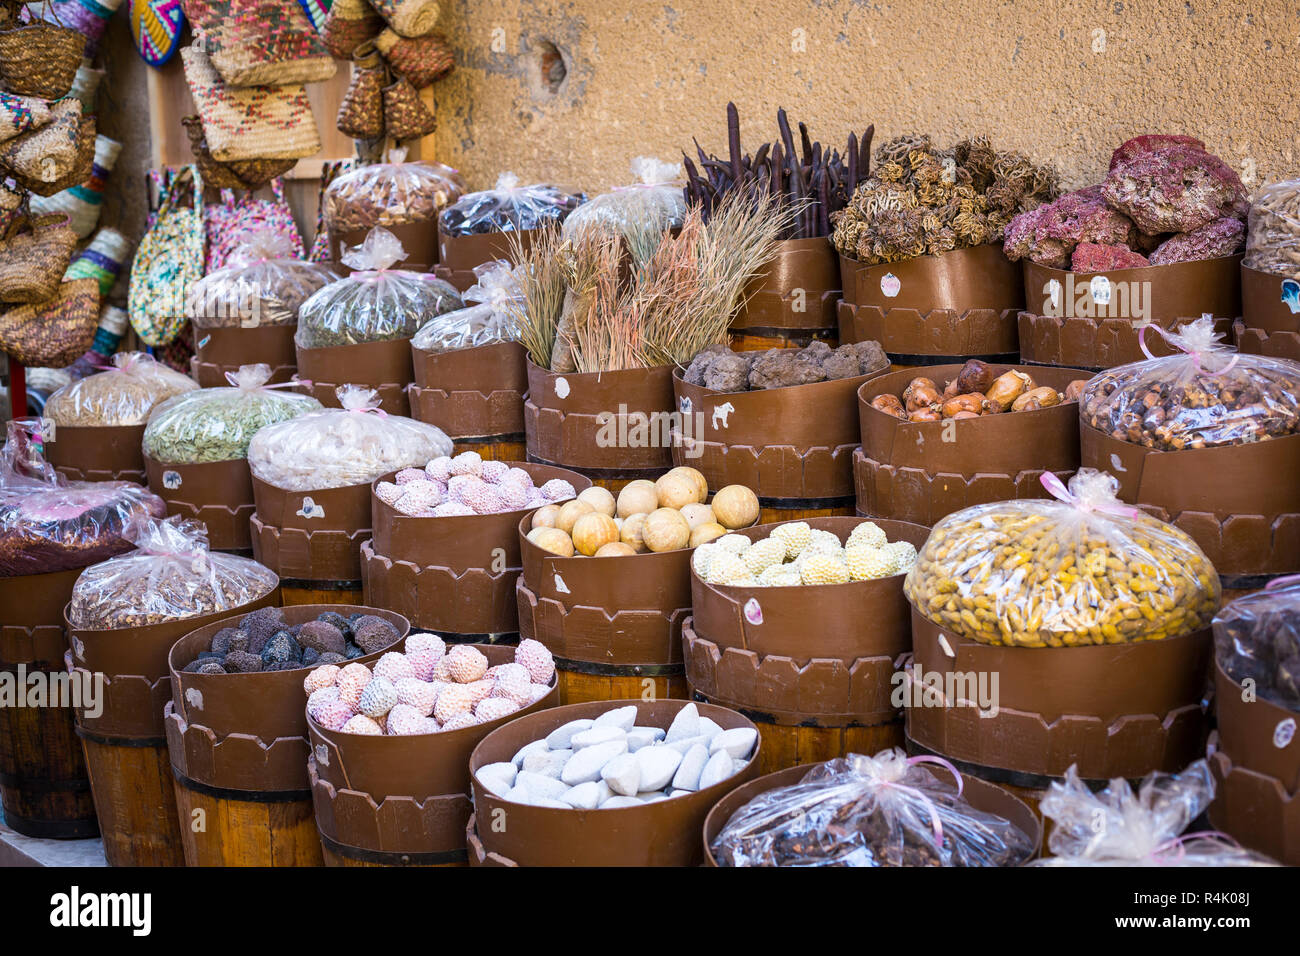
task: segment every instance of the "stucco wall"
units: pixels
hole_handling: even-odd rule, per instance
[[[774,137],[777,107],[810,124],[815,139],[842,146],[849,132],[875,122],[878,140],[908,132],[932,132],[943,144],[968,134],[991,133],[997,145],[1022,149],[1038,160],[1055,160],[1070,188],[1100,180],[1113,147],[1137,133],[1173,132],[1197,135],[1239,170],[1249,186],[1296,172],[1300,140],[1295,77],[1300,58],[1300,5],[1267,0],[1247,4],[1201,0],[912,0],[893,3],[862,0],[671,0],[667,4],[624,0],[448,0],[441,24],[459,48],[458,71],[437,86],[439,159],[462,168],[474,187],[489,187],[500,169],[596,189],[626,181],[629,159],[644,153],[676,158],[695,136],[712,152],[725,145],[725,104],[736,101],[747,146]],[[549,44],[559,51],[567,74],[553,91],[543,79]]]

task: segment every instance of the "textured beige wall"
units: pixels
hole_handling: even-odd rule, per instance
[[[1130,135],[1154,132],[1193,133],[1239,170],[1249,186],[1297,172],[1300,141],[1295,78],[1300,62],[1300,7],[1275,0],[1246,3],[1170,0],[912,0],[892,3],[863,0],[671,0],[661,3],[626,0],[449,0],[442,24],[460,50],[456,74],[436,86],[441,126],[436,138],[441,159],[462,168],[475,188],[489,187],[500,169],[596,189],[626,181],[628,160],[643,153],[676,158],[694,136],[715,153],[725,146],[725,104],[736,101],[747,146],[775,136],[775,110],[783,105],[824,143],[843,144],[850,130],[875,122],[878,140],[907,132],[931,132],[944,144],[968,134],[990,133],[997,145],[1022,149],[1037,160],[1055,160],[1070,188],[1101,180],[1112,148]],[[543,85],[541,40],[554,45],[564,59],[568,75],[555,93]]]

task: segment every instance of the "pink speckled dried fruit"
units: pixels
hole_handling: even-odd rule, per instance
[[[502,511],[512,511],[523,510],[529,507],[530,497],[529,490],[516,483],[510,482],[505,482],[497,487]]]
[[[381,676],[375,676],[365,688],[362,693],[357,709],[363,714],[374,719],[378,719],[385,715],[398,701],[397,691],[392,682]]]
[[[1245,226],[1239,218],[1230,217],[1215,220],[1190,232],[1176,234],[1165,241],[1152,253],[1150,260],[1153,265],[1160,265],[1217,258],[1236,255],[1245,249]]]
[[[422,632],[409,635],[405,642],[405,648],[408,655],[423,651],[431,651],[436,659],[440,659],[446,653],[446,643],[438,634]]]
[[[541,495],[551,502],[555,502],[575,497],[576,493],[572,483],[562,479],[550,479],[541,486]]]
[[[483,460],[477,452],[467,451],[454,456],[451,461],[450,470],[451,475],[470,475],[479,476],[482,470]]]
[[[365,665],[354,662],[342,668],[335,683],[339,689],[340,699],[355,707],[359,702],[365,687],[371,680],[372,676],[371,672]]]
[[[453,681],[449,667],[449,663],[445,655],[436,663],[433,673],[430,678],[431,681],[437,683],[449,683]]]
[[[426,475],[430,478],[444,483],[445,484],[451,476],[451,458],[446,456],[433,459],[426,464],[425,471]]]
[[[438,691],[435,685],[415,678],[405,678],[396,682],[395,686],[399,703],[413,708],[423,716],[431,716],[438,695]]]
[[[400,486],[412,482],[427,480],[427,475],[423,469],[411,468],[406,468],[399,471],[395,477],[395,483]]]
[[[336,731],[342,730],[345,726],[356,714],[355,709],[340,699],[321,706],[316,714],[312,714],[312,718],[323,727],[329,730]]]
[[[480,723],[479,719],[470,712],[463,712],[455,715],[442,723],[441,728],[441,732],[449,732],[475,726]]]
[[[520,705],[511,699],[500,697],[490,697],[480,702],[475,709],[474,716],[481,722],[486,722],[502,718],[518,711]]]
[[[314,690],[308,698],[306,707],[309,715],[318,719],[318,713],[325,707],[340,700],[338,689],[332,685]]]
[[[535,683],[530,686],[530,703],[538,701],[549,694],[552,689],[548,684],[541,684]]]
[[[397,652],[384,653],[374,667],[373,673],[375,677],[383,677],[395,685],[401,679],[415,677],[414,669],[404,653]]]
[[[492,693],[496,685],[494,681],[484,679],[480,679],[463,685],[470,691],[474,707],[481,701],[488,698]]]
[[[503,665],[500,672],[495,676],[495,684],[491,696],[510,700],[521,706],[527,705],[531,700],[531,676],[526,667],[518,663]]]
[[[444,688],[438,696],[435,706],[434,715],[440,723],[444,724],[451,718],[457,715],[470,712],[474,704],[473,694],[463,685],[451,684]]]
[[[1050,268],[1064,269],[1069,266],[1071,252],[1081,241],[1108,245],[1133,244],[1137,241],[1137,229],[1130,219],[1106,205],[1100,186],[1094,186],[1061,195],[1055,200],[1013,218],[1007,227],[1004,239],[1004,251],[1011,260],[1026,258]]]
[[[457,475],[449,479],[447,486],[447,501],[452,502],[463,502],[467,493],[472,489],[480,487],[487,487],[480,477],[472,475]]]
[[[312,669],[304,679],[304,689],[309,695],[320,689],[334,686],[341,671],[337,665],[328,664]]]
[[[1087,242],[1082,242],[1074,249],[1071,258],[1071,270],[1076,273],[1095,273],[1142,267],[1151,265],[1147,258],[1131,250],[1125,245],[1109,245]]]
[[[439,483],[431,481],[422,481],[407,485],[405,492],[393,506],[398,510],[407,514],[415,513],[421,510],[431,510],[438,505],[443,503],[444,497]]]
[[[406,656],[408,661],[412,666],[413,676],[422,681],[429,681],[433,679],[434,671],[441,656],[436,654],[432,651],[408,652]]]
[[[375,488],[376,497],[387,504],[392,505],[401,497],[405,490],[392,482],[379,482]]]
[[[527,669],[534,683],[548,684],[555,672],[553,655],[547,647],[534,639],[525,639],[517,647],[515,653],[515,661]]]
[[[400,703],[393,707],[387,716],[386,723],[386,732],[390,735],[412,735],[426,733],[426,715],[420,713],[416,708]]]
[[[433,509],[432,516],[437,517],[467,516],[477,514],[472,508],[461,502],[445,502]]]
[[[526,471],[517,467],[510,467],[502,479],[502,483],[517,484],[523,488],[528,489],[533,487],[533,481],[531,475]]]
[[[448,674],[458,683],[465,684],[482,679],[489,665],[486,656],[474,646],[460,644],[450,648],[445,658],[448,666]]]
[[[463,503],[470,507],[477,514],[496,514],[508,509],[503,508],[501,496],[493,486],[483,483],[476,487],[466,489],[462,498]]]
[[[1244,216],[1248,208],[1247,193],[1237,173],[1221,159],[1206,150],[1200,141],[1183,136],[1145,136],[1128,140],[1114,152],[1107,177],[1102,186],[1102,195],[1112,207],[1126,214],[1147,234],[1189,232],[1215,220],[1236,214]]]
[[[506,462],[494,460],[482,461],[480,475],[484,481],[490,484],[497,484],[505,477],[510,470],[510,465]]]
[[[346,733],[366,735],[383,735],[384,731],[382,725],[364,714],[357,714],[349,719],[341,728],[342,732]]]

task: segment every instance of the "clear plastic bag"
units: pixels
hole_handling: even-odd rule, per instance
[[[1040,803],[1041,814],[1053,823],[1047,843],[1053,855],[1033,862],[1032,866],[1182,867],[1273,866],[1277,863],[1241,847],[1222,834],[1182,833],[1209,806],[1214,794],[1214,781],[1205,759],[1196,761],[1179,774],[1152,772],[1144,778],[1136,795],[1126,780],[1116,777],[1100,793],[1094,793],[1079,779],[1075,765],[1070,767],[1063,782],[1053,782]]]
[[[60,387],[49,398],[43,414],[58,426],[135,426],[144,424],[155,407],[169,398],[199,389],[197,382],[159,362],[144,352],[119,352],[111,358],[114,367]]]
[[[452,454],[453,443],[444,432],[435,426],[380,411],[377,393],[359,386],[345,385],[335,390],[343,408],[325,410],[260,431],[251,442],[248,455],[251,472],[258,479],[279,488],[294,491],[321,490],[370,482],[386,473],[408,467],[422,468],[431,459]]]
[[[297,383],[267,386],[273,370],[266,364],[244,365],[235,373],[226,373],[232,387],[206,388],[175,397],[157,407],[149,419],[143,438],[143,449],[146,455],[163,464],[193,464],[245,458],[250,440],[257,431],[269,425],[298,417],[323,407],[315,398],[286,390]]]
[[[857,866],[861,867],[946,866],[978,867],[1016,865],[1030,856],[1035,848],[1029,837],[1006,819],[973,808],[961,795],[960,786],[932,773],[917,759],[908,759],[901,750],[891,749],[872,757],[855,754],[829,761],[809,771],[800,783],[762,793],[732,815],[710,847],[720,866]]]
[[[549,222],[561,222],[588,199],[584,194],[549,184],[520,185],[518,176],[507,171],[499,176],[494,189],[466,194],[442,211],[439,217],[439,229],[443,235],[459,237],[480,234],[536,229]]]
[[[1082,421],[1112,437],[1159,450],[1181,450],[1250,443],[1290,435],[1300,431],[1300,362],[1236,352],[1220,342],[1210,317],[1203,317],[1172,332],[1160,333],[1180,351],[1175,355],[1124,365],[1101,373],[1088,382],[1081,397]]]
[[[280,326],[296,324],[300,305],[316,291],[340,277],[325,266],[296,258],[293,240],[276,230],[261,229],[236,250],[224,267],[208,274],[192,286],[186,300],[186,314],[196,328]]]
[[[1124,643],[1177,637],[1208,626],[1220,602],[1219,575],[1196,543],[1185,532],[1118,501],[1115,477],[1084,467],[1070,480],[1068,490],[1048,472],[1042,483],[1060,500],[1018,500],[979,505],[951,514],[936,524],[904,582],[905,594],[920,614],[956,635],[984,643],[1036,647]]]
[[[124,536],[125,529],[138,519],[165,515],[165,503],[142,486],[127,482],[70,482],[45,461],[35,439],[39,429],[39,419],[20,419],[7,422],[7,440],[0,455],[0,576],[46,573],[84,567],[130,550],[132,545]]]
[[[681,165],[662,161],[651,157],[637,157],[631,164],[632,175],[639,181],[596,196],[576,209],[564,222],[563,235],[573,237],[586,225],[591,224],[604,230],[626,235],[631,224],[652,231],[659,231],[680,227],[685,216],[684,175]]]
[[[361,166],[336,178],[327,188],[324,199],[326,225],[334,233],[368,230],[375,226],[389,226],[420,222],[435,224],[439,212],[466,192],[465,183],[457,170],[438,163],[404,162],[405,150],[394,150],[390,155],[391,162]]]
[[[1217,661],[1227,675],[1235,681],[1252,680],[1259,697],[1281,707],[1300,713],[1300,574],[1272,580],[1265,589],[1238,598],[1225,605],[1214,618],[1213,625]]]
[[[1300,180],[1290,180],[1267,185],[1261,188],[1254,198],[1249,212],[1246,248],[1243,265],[1251,269],[1300,281]],[[1300,308],[1300,290],[1296,290],[1293,308]]]
[[[363,244],[344,253],[342,262],[357,271],[318,290],[301,307],[295,341],[300,348],[332,347],[410,338],[428,318],[464,308],[462,298],[453,286],[429,273],[419,273],[392,268],[406,256],[400,240],[386,229],[376,227],[369,232]]]
[[[136,522],[126,533],[138,550],[86,568],[75,584],[68,615],[73,628],[104,629],[145,626],[174,620],[232,610],[267,595],[280,583],[273,571],[250,559],[208,550],[206,529],[201,522],[173,518]]]
[[[412,339],[412,347],[428,352],[443,352],[518,340],[518,325],[508,307],[512,303],[521,309],[525,300],[521,283],[520,266],[511,267],[509,263],[499,260],[474,267],[478,282],[463,293],[463,301],[477,304],[440,316],[422,326]]]

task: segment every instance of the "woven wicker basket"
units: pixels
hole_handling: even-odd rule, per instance
[[[62,368],[71,364],[91,347],[98,322],[99,302],[99,285],[95,279],[80,279],[61,283],[52,299],[39,303],[23,305],[0,314],[0,348],[24,365],[54,368]]]
[[[222,189],[258,189],[296,166],[297,159],[262,159],[237,161],[226,163],[215,160],[209,151],[203,131],[201,118],[196,115],[184,117],[181,121],[189,136],[191,149],[205,184]]]
[[[339,131],[355,139],[372,140],[384,136],[384,88],[388,81],[388,75],[383,59],[373,45],[368,42],[358,47],[354,56],[354,69],[350,86],[341,102],[336,122]]]
[[[71,89],[85,49],[86,37],[78,31],[53,24],[38,21],[0,31],[0,78],[10,92],[52,100],[65,96]]]
[[[454,51],[444,35],[437,32],[418,38],[404,38],[391,29],[386,29],[375,41],[376,46],[387,61],[394,74],[407,80],[418,90],[423,89],[452,72],[454,68]]]
[[[338,59],[349,60],[360,45],[375,38],[384,28],[384,20],[370,5],[366,0],[334,0],[326,17],[322,39],[330,53]]]
[[[400,78],[383,90],[383,104],[385,135],[393,140],[402,141],[419,138],[432,134],[436,129],[436,118],[423,102],[414,86],[407,79]]]
[[[30,221],[30,231],[22,233],[0,244],[0,301],[12,303],[34,303],[49,299],[57,292],[61,280],[70,262],[78,238],[66,215],[44,215]]]

